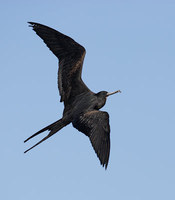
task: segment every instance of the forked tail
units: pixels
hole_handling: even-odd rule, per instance
[[[47,130],[51,131],[49,133],[49,134],[40,141],[30,148],[25,151],[24,153],[25,153],[32,149],[47,139],[53,135],[61,129],[69,123],[66,123],[63,119],[59,119],[59,120],[42,129],[31,136],[24,141],[24,143],[31,139],[32,138]]]

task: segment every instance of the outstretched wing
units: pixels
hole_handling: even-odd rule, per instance
[[[72,122],[74,127],[89,137],[92,145],[101,163],[101,165],[105,166],[106,169],[108,164],[109,159],[110,149],[110,131],[109,118],[109,114],[106,112],[99,111],[95,110],[91,111],[89,111],[81,115]]]
[[[41,24],[32,22],[28,22],[33,29],[40,38],[42,38],[45,43],[48,47],[59,60],[58,82],[59,93],[60,93],[61,98],[60,102],[64,101],[65,104],[69,102],[72,98],[76,96],[76,95],[86,91],[90,91],[86,85],[84,83],[81,78],[82,69],[84,58],[86,53],[85,48],[76,42],[71,38],[53,29]]]

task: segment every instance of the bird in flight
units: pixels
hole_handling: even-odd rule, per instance
[[[105,104],[108,96],[116,93],[121,92],[120,90],[110,93],[106,91],[102,91],[97,93],[92,92],[85,84],[82,80],[81,76],[83,63],[86,51],[84,47],[79,44],[71,38],[47,26],[38,23],[32,22],[28,22],[33,29],[36,33],[44,42],[47,46],[58,59],[59,60],[58,79],[58,85],[59,93],[61,97],[60,102],[64,102],[64,109],[62,118],[40,130],[25,140],[24,142],[26,142],[32,138],[43,132],[48,130],[49,132],[47,136],[30,148],[25,151],[24,154],[41,143],[46,140],[68,124],[72,123],[73,126],[81,132],[88,136],[95,151],[99,159],[102,166],[106,169],[108,165],[110,150],[110,135],[109,114],[106,112],[100,110]]]

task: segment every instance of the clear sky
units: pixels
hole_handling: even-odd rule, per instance
[[[166,0],[154,1],[107,1],[101,0],[77,1],[58,0],[46,1],[17,1],[1,0],[0,13],[1,40],[0,49],[0,91],[1,110],[0,114],[1,128],[0,152],[1,158],[0,177],[0,199],[9,200],[46,200],[50,199],[75,200],[117,200],[156,200],[175,200],[175,1]],[[58,63],[57,59],[49,50],[39,37],[27,26],[27,21],[39,22],[54,28],[70,36],[85,47],[87,51],[83,69],[83,80],[94,93],[105,89],[110,92],[119,89],[123,92],[110,97],[102,109],[110,113],[111,137],[111,151],[108,169],[102,168],[87,137],[69,125],[39,146],[26,154],[22,154],[25,150],[46,135],[46,132],[26,144],[22,143],[26,138],[43,127],[59,119],[62,115],[63,106],[59,101],[59,96],[57,86],[57,73]]]

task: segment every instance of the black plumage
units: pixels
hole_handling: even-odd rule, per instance
[[[28,138],[24,142],[49,129],[50,133],[39,142],[24,152],[25,153],[33,148],[42,142],[50,137],[68,124],[72,123],[74,127],[89,137],[92,145],[102,165],[106,168],[108,164],[110,151],[110,135],[109,116],[107,112],[99,111],[106,103],[106,99],[109,95],[114,94],[120,92],[120,90],[110,93],[103,91],[97,93],[93,93],[84,83],[81,78],[82,70],[83,63],[86,51],[85,48],[76,42],[71,38],[53,29],[39,23],[29,22],[30,25],[39,37],[42,38],[45,43],[48,47],[59,60],[58,81],[58,87],[61,98],[60,101],[64,103],[64,109],[62,118],[48,126],[42,129]]]

